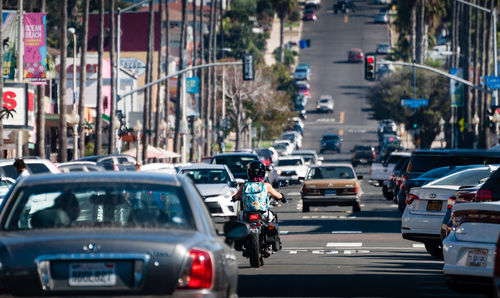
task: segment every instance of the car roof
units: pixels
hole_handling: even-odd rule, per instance
[[[321,163],[323,164],[315,165],[311,165],[310,168],[327,167],[333,167],[337,166],[342,167],[348,167],[353,168],[353,167],[351,163]]]
[[[357,52],[361,52],[363,51],[359,48],[351,48],[350,51],[352,52],[356,51]]]
[[[213,156],[213,158],[218,157],[235,156],[250,156],[258,158],[258,156],[256,154],[244,152],[230,152],[228,153],[218,153]]]
[[[334,98],[330,95],[327,95],[323,94],[325,95],[321,95],[320,94],[319,99],[330,99]]]
[[[280,160],[288,160],[292,159],[291,160],[301,159],[303,158],[299,155],[291,155],[287,156],[281,156],[277,159]]]
[[[200,163],[196,163],[198,164],[194,164],[186,166],[181,167],[183,170],[188,169],[188,170],[199,169],[226,169],[226,165],[220,164],[214,164]]]
[[[292,155],[297,154],[295,155],[306,154],[317,154],[315,150],[308,150],[305,149],[301,150],[294,150],[292,153]]]

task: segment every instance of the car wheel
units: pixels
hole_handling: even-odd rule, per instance
[[[323,148],[322,150],[321,148],[319,152],[320,152],[320,154],[324,152]]]
[[[337,149],[337,153],[339,153],[340,155],[341,150],[339,149],[341,148]]]
[[[440,241],[431,241],[425,243],[425,247],[428,253],[432,256],[438,259],[443,259],[443,256],[442,245]]]
[[[388,200],[392,199],[392,198],[388,190],[388,187],[387,186],[383,186],[382,189],[383,196]]]
[[[358,202],[356,202],[352,207],[352,212],[357,213],[355,212],[359,212],[361,211],[360,206]]]
[[[310,208],[308,204],[304,203],[303,202],[302,211],[303,212],[309,212],[310,210]]]

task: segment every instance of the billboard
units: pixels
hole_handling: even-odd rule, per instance
[[[3,11],[2,16],[2,35],[3,57],[4,69],[3,78],[13,80],[15,76],[16,58],[17,49],[16,51],[17,31],[17,15],[16,11]]]
[[[23,71],[24,69],[23,77],[31,80],[35,84],[45,84],[47,65],[46,28],[46,13],[24,13],[24,60]]]
[[[3,107],[13,111],[12,113],[12,117],[5,117],[3,120],[3,124],[5,128],[16,129],[28,129],[32,130],[34,125],[34,91],[29,89],[29,85],[25,83],[9,83],[5,82],[3,90]]]

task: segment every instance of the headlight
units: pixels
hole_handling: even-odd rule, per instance
[[[321,108],[320,107],[320,105],[317,105],[317,109]]]
[[[277,170],[276,172],[279,176],[280,174],[281,176],[282,172],[281,170]]]

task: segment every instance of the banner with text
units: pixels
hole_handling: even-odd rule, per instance
[[[17,50],[16,51],[17,31],[17,15],[16,11],[2,11],[2,38],[4,71],[3,72],[3,78],[13,80],[15,75],[16,56]]]
[[[47,65],[46,28],[46,13],[24,13],[24,78],[31,79],[34,84],[45,84]]]

